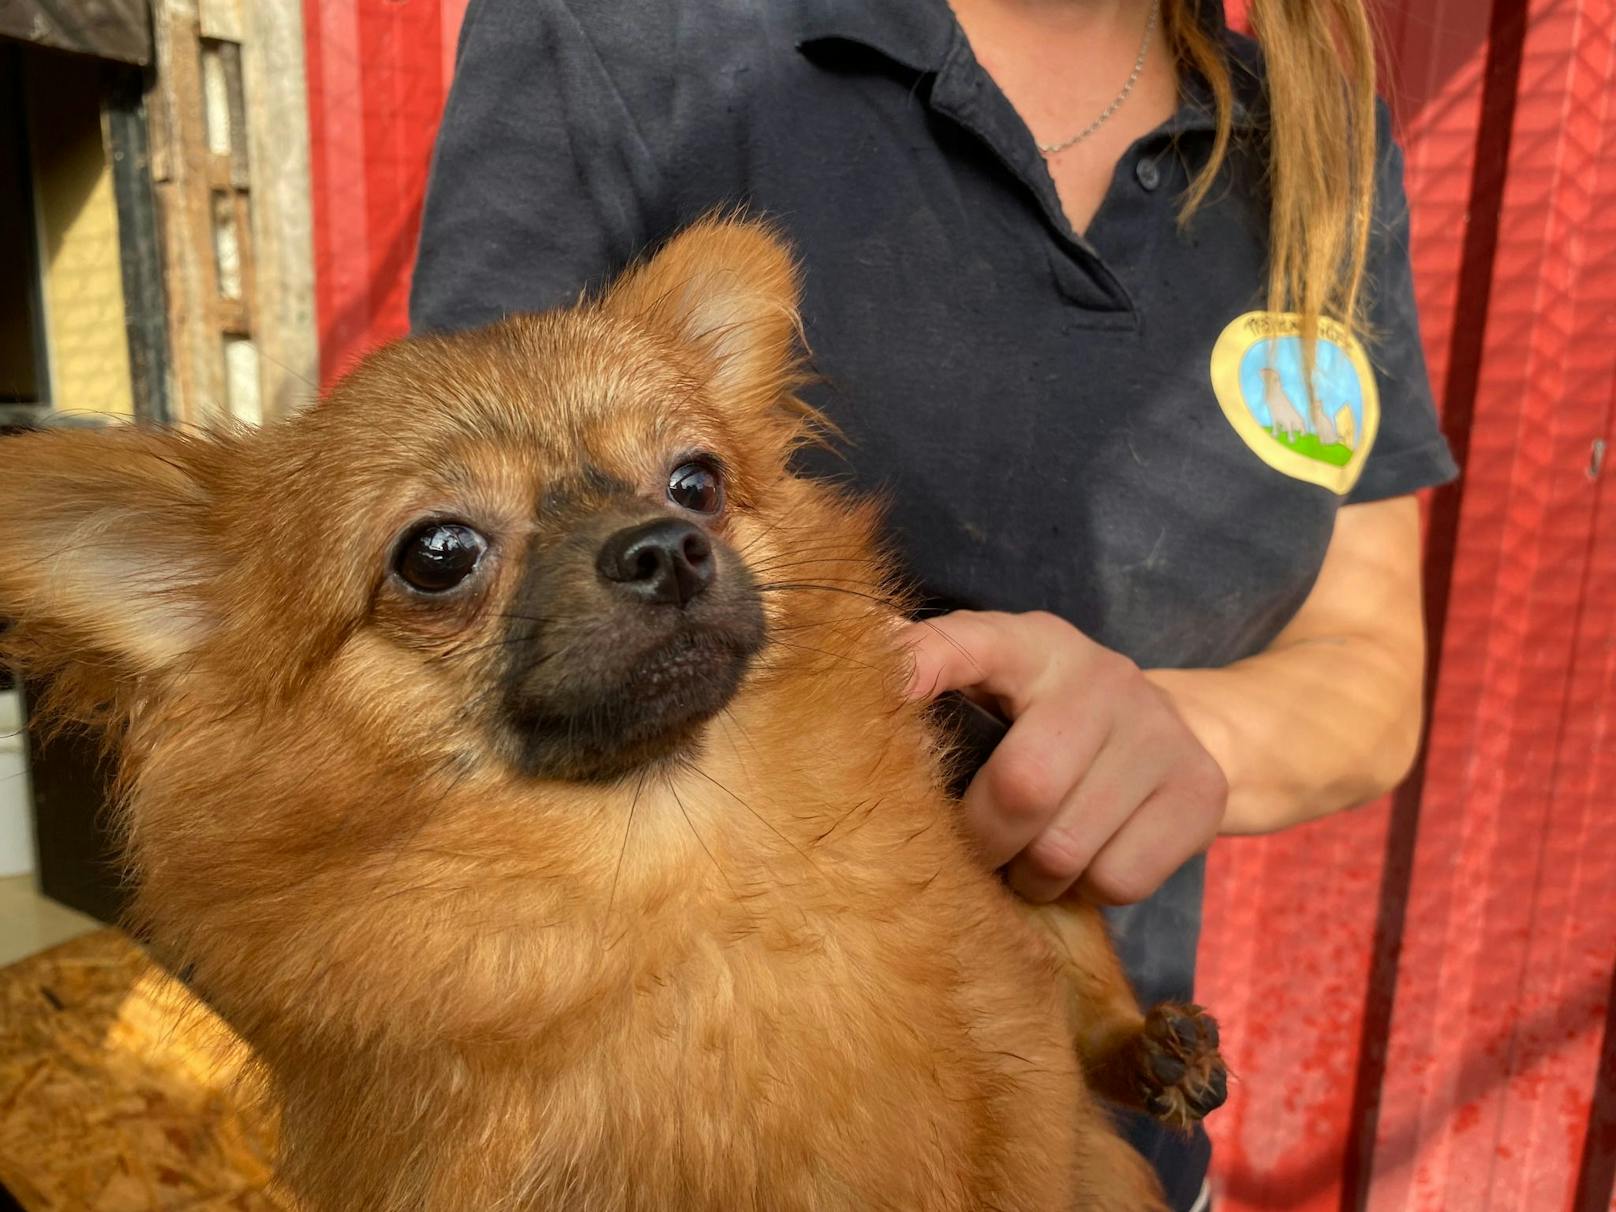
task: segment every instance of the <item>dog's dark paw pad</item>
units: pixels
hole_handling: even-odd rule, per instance
[[[1218,1049],[1219,1037],[1216,1021],[1198,1006],[1167,1003],[1152,1008],[1137,1039],[1137,1072],[1142,1105],[1153,1115],[1171,1126],[1186,1129],[1223,1103],[1227,1094],[1227,1071]]]

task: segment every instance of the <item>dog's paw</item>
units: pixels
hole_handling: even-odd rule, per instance
[[[1135,1043],[1136,1072],[1143,1107],[1158,1119],[1171,1126],[1186,1130],[1226,1100],[1227,1070],[1218,1050],[1219,1036],[1216,1020],[1199,1006],[1165,1003],[1152,1008]]]

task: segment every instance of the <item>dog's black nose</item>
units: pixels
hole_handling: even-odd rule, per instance
[[[595,562],[600,575],[643,602],[684,606],[707,588],[714,578],[715,566],[711,544],[700,528],[686,520],[666,518],[630,527],[612,534],[604,543]]]

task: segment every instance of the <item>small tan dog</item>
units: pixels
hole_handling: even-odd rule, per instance
[[[55,685],[46,710],[106,728],[121,761],[126,852],[138,881],[137,920],[254,1048],[283,1120],[285,1184],[317,1212],[665,1209],[938,1212],[1159,1208],[1153,1175],[1111,1129],[1091,1087],[1184,1124],[1223,1097],[1215,1031],[1193,1006],[1138,1012],[1093,909],[1076,903],[1031,911],[974,862],[943,791],[940,750],[921,708],[904,701],[876,511],[787,470],[814,418],[797,400],[795,277],[789,254],[761,227],[713,220],[688,231],[593,302],[455,337],[405,340],[374,354],[319,406],[251,433],[42,432],[0,442],[0,514],[13,529],[0,562],[0,658]]]

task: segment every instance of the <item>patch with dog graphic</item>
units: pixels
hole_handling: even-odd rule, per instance
[[[1238,317],[1221,332],[1211,355],[1210,371],[1213,390],[1227,419],[1248,447],[1267,465],[1284,474],[1346,496],[1358,479],[1379,429],[1380,407],[1374,375],[1363,348],[1341,323],[1322,316],[1319,323],[1311,392],[1308,388],[1298,314],[1252,311]]]

